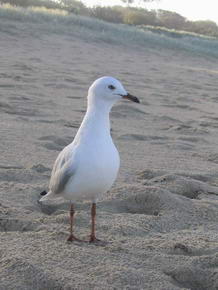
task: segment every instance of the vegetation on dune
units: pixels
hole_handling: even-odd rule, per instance
[[[216,23],[212,21],[208,20],[194,21],[190,21],[185,18],[177,13],[169,11],[161,10],[153,11],[155,10],[149,11],[145,9],[129,7],[122,7],[117,6],[113,7],[95,7],[91,9],[90,15],[102,20],[111,22],[116,23],[121,23],[133,25],[150,25],[158,27],[164,27],[170,29],[186,31],[214,37],[218,37],[218,27]]]
[[[92,17],[109,22],[140,26],[145,25],[144,29],[152,30],[152,32],[162,33],[166,33],[170,36],[175,36],[177,30],[186,32],[199,34],[218,38],[218,27],[215,22],[208,20],[190,21],[177,13],[163,10],[151,11],[140,8],[115,6],[113,7],[101,7],[99,6],[91,8],[86,7],[82,2],[74,0],[55,0],[57,1],[49,0],[0,0],[1,5],[7,3],[15,6],[28,7],[40,7],[44,7],[54,13],[54,9],[56,9],[64,15],[73,13],[74,14]],[[135,1],[125,1],[130,4]],[[170,35],[169,29],[174,30]],[[152,0],[145,0],[145,3]],[[182,34],[178,33],[178,38]],[[167,29],[161,29],[160,27],[163,27]],[[44,11],[50,12],[48,11],[44,9]]]
[[[147,50],[164,48],[179,51],[186,51],[190,53],[212,57],[218,57],[218,40],[205,37],[200,37],[197,35],[185,32],[179,32],[174,30],[161,27],[140,25],[135,26],[122,24],[118,25],[114,23],[109,23],[93,17],[89,17],[68,12],[64,9],[50,9],[42,7],[15,7],[8,4],[1,5],[0,14],[0,18],[1,22],[0,27],[0,32],[20,37],[25,30],[25,36],[29,33],[35,37],[35,38],[40,37],[44,34],[49,35],[53,33],[57,35],[68,35],[78,37],[86,41],[89,40],[97,42],[104,42],[109,44],[120,45],[137,46]],[[12,21],[16,21],[16,25],[12,24]],[[152,33],[155,29],[157,33]]]
[[[10,4],[14,6],[29,7],[42,7],[54,9],[57,8],[57,9],[60,8],[60,5],[57,3],[53,1],[47,0],[1,0],[0,3],[5,4]]]

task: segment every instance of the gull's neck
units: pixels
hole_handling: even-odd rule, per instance
[[[87,110],[81,125],[78,131],[76,136],[79,140],[89,138],[95,139],[100,141],[101,137],[105,138],[107,137],[111,138],[110,131],[110,123],[109,114],[113,104],[108,103],[103,101],[93,102],[88,101],[88,105]]]

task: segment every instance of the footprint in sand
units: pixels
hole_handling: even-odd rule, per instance
[[[217,288],[217,284],[216,281],[218,280],[213,278],[216,276],[216,272],[211,267],[211,265],[215,263],[214,262],[212,256],[206,258],[198,259],[198,263],[195,258],[195,260],[191,260],[183,265],[179,266],[174,266],[172,270],[164,270],[164,273],[170,277],[177,287],[182,288],[180,289],[207,290],[216,290]]]
[[[192,179],[204,182],[213,182],[214,178],[216,178],[218,173],[214,172],[214,175],[211,174],[207,174],[203,175],[198,173],[189,173],[181,171],[182,172],[175,172],[174,174],[177,176],[181,176],[185,178]],[[147,169],[138,173],[138,179],[141,180],[146,180],[144,181],[150,180],[156,177],[167,176],[165,175],[170,175],[171,173],[165,170],[153,169]]]
[[[13,218],[3,217],[1,218],[0,219],[0,232],[9,232],[13,231],[17,232],[17,231],[21,232],[28,231],[33,231],[37,229],[38,225],[38,223],[32,221],[32,220],[23,219]]]
[[[217,122],[202,121],[199,123],[199,126],[209,128],[218,128],[218,126]]]
[[[86,111],[85,109],[81,109],[77,110],[73,110],[76,112],[83,113],[83,114],[87,112]]]
[[[158,142],[168,140],[169,138],[165,136],[151,136],[136,134],[124,134],[126,135],[122,135],[118,137],[118,139],[123,140],[129,140],[127,141],[131,140],[144,141],[151,141],[149,142],[153,143],[153,141]]]
[[[25,101],[32,100],[28,97],[24,96],[13,96],[9,97],[10,100],[15,101]]]
[[[190,136],[180,136],[182,137],[178,137],[177,140],[179,140],[192,143],[204,143],[204,144],[208,143],[206,140],[206,139],[200,137]]]
[[[181,109],[188,110],[197,110],[191,106],[182,104],[174,103],[175,104],[169,103],[168,104],[164,104],[161,106],[168,107]]]
[[[26,258],[26,257],[22,258],[18,255],[19,247],[16,251],[18,252],[14,251],[14,257],[13,255],[7,258],[4,258],[1,264],[1,274],[0,278],[7,277],[7,279],[1,279],[1,289],[55,289],[59,289],[63,288],[61,283],[58,279],[53,277],[49,272],[42,270],[41,266],[37,265]],[[10,287],[8,281],[13,281],[16,280],[16,287]]]
[[[166,122],[176,124],[181,124],[182,122],[178,119],[173,118],[173,117],[166,116],[162,116],[158,117],[160,116],[156,116],[155,115],[154,120],[159,120],[161,122]]]
[[[167,144],[165,145],[171,149],[176,150],[192,150],[196,147],[194,145],[187,142],[176,141],[174,142],[170,142]]]
[[[0,88],[16,88],[17,86],[17,84],[6,83],[4,84],[0,84]]]
[[[50,136],[44,136],[39,138],[38,140],[43,141],[52,141],[48,143],[43,143],[42,146],[50,150],[54,150],[59,151],[61,150],[66,146],[72,142],[73,138],[72,136],[68,136],[64,138],[59,138],[53,135],[48,135]]]
[[[36,171],[37,172],[42,173],[46,172],[50,172],[52,170],[50,168],[43,166],[45,165],[39,164],[35,164],[37,165],[33,165],[31,168],[31,169]]]
[[[67,96],[67,98],[72,99],[81,99],[83,97],[75,96]]]
[[[176,207],[179,212],[182,212],[188,210],[192,207],[188,199],[183,196],[178,196],[174,194],[165,188],[161,188],[157,186],[124,186],[120,188],[116,189],[116,193],[115,198],[105,204],[113,206],[118,212],[123,213],[121,212],[136,214],[142,214],[156,216],[164,214],[168,215],[170,213],[167,211],[175,210]]]
[[[207,159],[208,161],[218,164],[218,153],[212,153],[211,155],[210,153]]]
[[[149,180],[154,178],[160,176],[167,174],[168,172],[163,170],[147,169],[145,170],[144,170],[138,173],[137,176],[140,180]]]
[[[216,253],[216,249],[212,248],[205,248],[205,241],[202,241],[202,247],[200,247],[194,243],[192,246],[188,245],[187,240],[183,241],[182,237],[180,241],[175,243],[173,240],[170,244],[169,242],[169,248],[170,248],[167,252],[168,254],[175,255],[186,255],[194,257],[194,256],[198,257],[199,256],[211,255],[212,256]],[[192,241],[190,240],[188,241],[192,243]]]
[[[128,116],[128,118],[135,117],[139,118],[144,116],[148,114],[149,113],[144,112],[144,111],[132,106],[133,107],[131,107],[126,104],[121,104],[113,107],[111,114],[112,117],[118,118],[122,118]]]
[[[5,112],[6,112],[12,109],[11,105],[7,104],[9,103],[3,102],[1,100],[0,105],[0,111]]]
[[[80,126],[80,122],[74,121],[67,121],[69,122],[65,122],[64,125],[65,127],[74,128],[79,128]]]
[[[181,124],[179,125],[177,125],[172,127],[167,130],[172,131],[176,131],[174,132],[186,135],[193,135],[191,134],[200,135],[204,135],[209,133],[210,132],[206,129],[196,127],[190,126],[192,125]]]
[[[218,187],[209,185],[203,181],[197,180],[192,177],[183,176],[174,174],[166,174],[164,175],[155,177],[144,182],[143,183],[144,185],[151,186],[158,186],[167,190],[175,194],[184,196],[188,198],[193,199],[199,198],[199,195],[203,193],[206,194],[211,194],[218,195]]]
[[[13,68],[16,69],[23,71],[34,71],[34,68],[31,66],[27,65],[23,63],[17,63],[13,65]]]
[[[21,107],[16,105],[12,106],[5,102],[0,102],[0,112],[2,112],[13,115],[24,116],[39,116],[42,114],[37,110],[32,108],[26,107]]]
[[[72,128],[79,128],[80,124],[80,122],[76,121],[69,121],[62,119],[54,120],[46,119],[48,120],[44,119],[39,119],[35,122],[44,123],[53,124],[57,124],[61,126]]]
[[[43,166],[44,165],[39,164],[35,165],[31,168],[25,168],[17,166],[1,166],[0,169],[0,182],[14,182],[14,184],[20,183],[25,184],[33,183],[44,180],[47,180],[48,176],[45,174],[38,174],[40,173],[44,173],[50,171],[50,169]]]

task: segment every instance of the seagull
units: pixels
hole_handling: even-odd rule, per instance
[[[86,113],[79,129],[73,141],[60,152],[54,164],[51,175],[48,192],[44,191],[40,194],[43,196],[39,201],[42,202],[60,197],[70,201],[70,235],[67,240],[71,242],[74,241],[82,241],[75,236],[73,230],[75,209],[74,211],[74,203],[77,201],[82,201],[86,200],[92,202],[91,211],[91,232],[89,240],[90,243],[95,243],[99,241],[96,237],[96,201],[109,190],[116,179],[120,164],[119,154],[113,142],[110,132],[110,123],[109,114],[112,107],[116,102],[122,99],[127,99],[139,104],[139,99],[126,91],[121,83],[116,78],[106,76],[95,80],[88,90],[88,104]]]

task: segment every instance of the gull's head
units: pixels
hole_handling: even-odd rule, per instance
[[[107,103],[112,106],[115,103],[123,98],[128,99],[134,102],[139,103],[139,102],[138,98],[133,96],[126,91],[121,83],[116,79],[112,77],[105,76],[98,79],[94,81],[94,82],[90,87],[88,93],[88,98],[89,102],[93,103]]]

